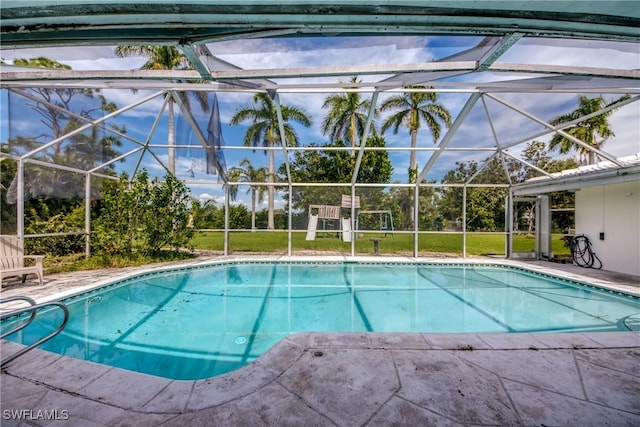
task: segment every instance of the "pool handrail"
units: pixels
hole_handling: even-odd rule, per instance
[[[14,296],[0,299],[0,304],[15,301],[26,301],[31,305],[19,308],[0,314],[0,321],[28,312],[31,313],[29,319],[25,322],[7,331],[0,335],[0,339],[23,329],[29,325],[35,318],[37,314],[37,310],[49,306],[55,306],[61,308],[64,314],[64,318],[60,326],[52,332],[8,357],[2,359],[0,363],[0,368],[34,348],[54,337],[62,331],[68,322],[69,318],[69,311],[65,303],[55,301],[38,304],[31,298],[24,296]]]
[[[27,296],[15,296],[11,297],[0,299],[0,304],[15,301],[26,301],[32,306],[37,304],[35,300]],[[0,335],[0,339],[11,334],[20,330],[25,327],[33,321],[36,315],[36,311],[32,311],[29,319],[26,323]],[[13,310],[5,313],[0,313],[0,321],[13,315]]]

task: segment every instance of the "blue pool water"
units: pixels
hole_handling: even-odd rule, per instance
[[[228,372],[253,361],[284,337],[297,332],[550,332],[630,330],[634,322],[625,322],[640,313],[640,299],[512,267],[475,265],[347,263],[270,263],[244,262],[148,274],[110,285],[66,300],[71,314],[69,323],[61,334],[40,348],[73,357],[172,379],[202,379]],[[45,332],[56,328],[60,321],[60,309],[38,315],[35,324],[8,338],[26,344],[36,340]],[[22,318],[1,325],[4,330]]]

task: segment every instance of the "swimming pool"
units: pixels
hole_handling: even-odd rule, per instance
[[[203,379],[234,370],[254,360],[287,335],[298,332],[525,332],[616,331],[633,329],[634,322],[626,322],[640,314],[640,299],[509,266],[487,265],[415,263],[265,262],[246,261],[220,264],[145,274],[66,299],[71,315],[64,332],[40,348],[68,356],[173,379]],[[28,345],[59,324],[58,311],[39,315],[35,324],[8,338]],[[5,322],[3,330],[12,325]]]

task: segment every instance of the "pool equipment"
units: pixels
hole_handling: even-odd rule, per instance
[[[576,235],[571,239],[570,246],[571,255],[575,264],[581,267],[600,269],[602,268],[602,262],[593,251],[591,242],[586,235]]]

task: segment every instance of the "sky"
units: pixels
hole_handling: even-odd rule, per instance
[[[481,37],[348,37],[264,39],[228,41],[208,45],[209,49],[221,59],[245,69],[291,68],[316,66],[335,67],[352,65],[409,64],[438,60],[473,47],[480,41]],[[560,40],[522,39],[497,61],[529,64],[584,65],[625,70],[640,69],[640,49],[638,44],[610,42]],[[3,62],[10,63],[16,58],[45,56],[69,65],[75,70],[108,69],[137,69],[145,62],[145,58],[115,58],[112,45],[103,47],[41,49],[28,51],[0,50]],[[617,137],[605,143],[603,150],[616,157],[640,153],[640,101],[617,110],[609,119]],[[543,120],[550,120],[577,107],[577,94],[501,93],[497,97]],[[539,132],[543,126],[489,98],[486,103],[499,143],[503,146]],[[294,105],[305,110],[314,123],[310,128],[295,127],[302,145],[329,143],[329,138],[321,133],[321,122],[328,111],[321,108],[327,93],[281,93],[280,100],[283,105]],[[448,147],[495,147],[495,142],[483,103],[479,101],[450,142]],[[127,134],[141,141],[146,140],[163,101],[160,96],[110,121],[115,124],[126,125]],[[247,126],[227,126],[238,106],[251,103],[251,93],[218,93],[225,144],[240,147]],[[192,169],[196,180],[207,180],[207,184],[191,184],[192,194],[198,198],[222,201],[222,188],[208,177],[189,156],[182,155],[177,160],[176,175],[188,180]],[[13,111],[1,108],[2,142],[8,137],[35,131],[33,120],[23,107],[12,104]],[[458,152],[450,155],[443,155],[426,178],[437,179],[454,167],[453,161],[480,160],[488,156],[483,152]],[[255,167],[266,166],[267,158],[261,150],[229,149],[224,152],[228,166],[236,165],[247,156]],[[121,107],[151,94],[147,91],[104,90],[103,95]],[[391,151],[390,156],[395,170],[391,181],[406,182],[409,159],[409,151]],[[455,118],[471,94],[467,93],[441,93],[437,103],[444,105]],[[481,82],[513,79],[517,76],[486,72],[449,80],[453,82]],[[409,131],[401,129],[397,135],[387,131],[385,138],[388,147],[410,147]],[[177,129],[178,143],[198,143],[183,118],[179,118]],[[150,140],[162,145],[167,138],[166,113]],[[433,147],[440,141],[433,141],[430,132],[424,128],[418,135],[418,146]],[[164,171],[152,157],[146,156],[141,163],[153,174],[163,175]],[[192,112],[205,133],[209,117],[192,102]],[[118,164],[119,169],[131,171],[138,159],[133,157],[124,164]],[[431,153],[418,152],[419,169],[425,164]],[[359,76],[363,82],[378,81],[390,76]],[[237,203],[248,203],[248,196],[241,188]],[[306,82],[310,79],[274,80],[288,84]],[[166,150],[155,150],[164,162],[168,156]],[[526,144],[520,144],[509,150],[516,155]],[[337,79],[333,77],[313,81],[335,83]],[[382,93],[378,100],[380,104],[389,95]],[[2,93],[2,105],[6,105],[7,94]],[[612,100],[620,95],[606,94],[606,98]],[[278,152],[277,163],[282,163],[284,157]],[[6,127],[11,115],[11,133]],[[536,139],[546,142],[549,136]],[[370,93],[362,93],[361,97],[370,97]],[[349,76],[338,79],[348,82]],[[377,119],[378,128],[383,120]]]

